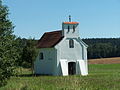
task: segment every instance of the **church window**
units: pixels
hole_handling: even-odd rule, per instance
[[[39,59],[41,60],[45,59],[44,58],[42,51],[39,55]]]
[[[70,30],[70,26],[68,26],[68,33]]]
[[[73,34],[75,31],[75,26],[73,24]]]
[[[69,41],[69,48],[74,48],[74,41],[75,40],[71,39]]]

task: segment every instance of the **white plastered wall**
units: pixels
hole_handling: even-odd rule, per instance
[[[74,42],[74,48],[69,48],[69,38],[64,37],[62,41],[57,45],[56,46],[55,48],[57,49],[57,68],[59,68],[55,71],[57,71],[57,75],[61,75],[66,76],[68,74],[68,62],[76,62],[76,74],[87,75],[88,73],[87,57],[87,48],[79,39],[75,38],[73,38]],[[67,65],[67,66],[63,66],[66,65]],[[66,67],[67,69],[65,69]],[[62,64],[64,65],[61,65]]]
[[[34,70],[35,74],[43,74],[54,75],[55,74],[55,70],[56,66],[55,67],[56,63],[55,65],[57,57],[56,53],[56,49],[54,48],[42,48],[44,49],[40,49],[37,57],[35,62],[34,63]],[[41,60],[39,57],[39,53],[42,52],[43,54],[43,58],[45,59]]]

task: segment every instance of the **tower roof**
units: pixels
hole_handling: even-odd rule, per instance
[[[63,22],[63,24],[80,24],[77,22]]]

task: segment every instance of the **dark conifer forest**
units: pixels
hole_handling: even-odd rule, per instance
[[[89,38],[87,39],[81,39],[89,46],[88,49],[88,59],[102,58],[115,57],[120,57],[120,38]]]

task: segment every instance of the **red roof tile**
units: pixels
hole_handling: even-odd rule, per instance
[[[40,40],[38,41],[37,48],[49,48],[53,47],[62,40],[63,36],[62,38],[62,31],[55,31],[51,32],[48,32],[44,33]]]
[[[62,22],[65,24],[80,24],[77,22]]]

